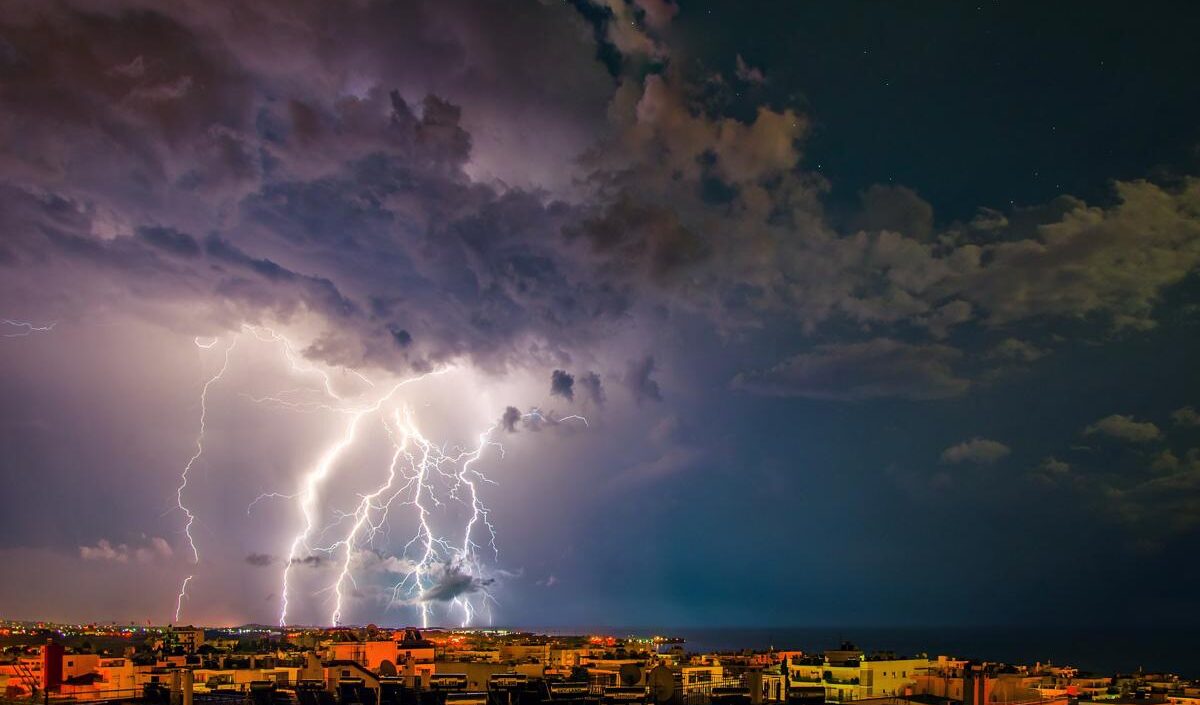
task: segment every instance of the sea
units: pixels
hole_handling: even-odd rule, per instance
[[[605,634],[617,636],[668,636],[682,638],[687,652],[708,652],[769,649],[817,652],[838,648],[846,640],[866,651],[889,651],[899,655],[945,656],[1015,664],[1041,664],[1069,665],[1095,675],[1142,672],[1173,673],[1186,678],[1200,678],[1200,628],[1096,627],[879,627],[774,627],[768,628],[736,627],[584,627],[536,629],[543,634]]]

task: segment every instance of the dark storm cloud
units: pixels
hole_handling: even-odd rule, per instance
[[[475,576],[466,572],[459,566],[452,564],[445,564],[435,577],[435,583],[423,592],[421,599],[425,602],[448,602],[460,596],[477,593],[496,583],[494,579]]]
[[[394,328],[391,330],[393,338],[398,346],[405,348],[412,344],[412,337],[407,330]]]
[[[653,355],[648,355],[642,358],[628,362],[624,379],[625,384],[639,404],[645,401],[662,401],[662,395],[658,382],[652,378],[656,365]]]
[[[551,377],[550,393],[554,396],[560,396],[572,402],[574,398],[574,391],[575,377],[564,370],[553,370]]]
[[[44,212],[45,201],[10,191],[8,201],[19,224],[23,215],[31,216],[40,227],[23,229],[16,239],[26,257],[34,259],[50,256],[60,263],[89,264],[95,267],[75,282],[82,289],[110,278],[123,279],[143,295],[153,291],[158,303],[196,299],[226,302],[244,307],[251,319],[265,312],[286,316],[302,305],[344,322],[359,318],[357,306],[343,295],[329,279],[299,274],[269,259],[252,257],[235,245],[213,234],[200,244],[193,236],[175,229],[150,227],[140,229],[136,236],[105,239],[91,237],[87,217],[58,218]],[[82,203],[64,202],[61,208],[84,208]]]
[[[614,273],[644,272],[651,280],[660,281],[667,279],[676,272],[705,259],[709,254],[706,243],[695,234],[682,225],[676,213],[668,208],[636,203],[625,197],[607,209],[600,218],[587,219],[578,231],[590,244],[593,250],[607,261]]]
[[[302,293],[301,299],[341,320],[348,320],[356,316],[358,311],[357,305],[344,297],[333,282],[325,278],[302,275],[289,270],[266,258],[253,258],[231,243],[213,234],[205,240],[205,252],[212,259],[252,272],[273,283],[298,285]]]
[[[319,568],[325,563],[325,559],[317,555],[309,555],[309,556],[293,558],[290,562],[290,565],[295,565],[312,568]]]
[[[517,432],[517,424],[522,420],[522,414],[516,407],[508,406],[503,413],[500,422],[502,427],[506,432],[513,433]]]
[[[458,172],[468,140],[456,124],[458,112],[437,99],[427,99],[421,119],[416,119],[396,96],[392,96],[392,129],[403,134],[394,141],[405,154],[373,157],[344,167],[343,176],[312,183],[288,182],[264,186],[263,195],[250,197],[251,230],[263,236],[251,245],[330,273],[319,276],[300,273],[216,233],[205,237],[202,250],[208,261],[191,263],[200,248],[195,239],[175,228],[141,228],[137,240],[119,235],[108,240],[94,237],[97,214],[81,203],[16,194],[29,208],[13,214],[29,216],[13,225],[28,235],[17,238],[26,260],[43,256],[48,248],[139,276],[138,286],[159,288],[167,295],[191,296],[205,289],[213,300],[233,300],[283,316],[300,306],[323,313],[339,330],[310,349],[317,356],[340,363],[384,362],[402,353],[413,368],[456,355],[503,357],[509,353],[495,345],[506,338],[512,346],[528,335],[565,340],[586,332],[576,323],[624,311],[623,295],[590,285],[556,249],[554,224],[567,210],[518,193],[500,196],[481,187],[470,187]],[[364,211],[359,205],[364,187],[381,199],[416,200],[430,209],[426,224],[413,226],[410,212],[403,219],[412,247],[395,237],[401,214],[376,205]],[[342,279],[354,271],[355,298],[370,298],[375,304],[372,315],[340,290],[333,278]],[[283,241],[309,243],[315,260],[271,242],[276,235]],[[410,320],[420,310],[424,327],[398,329],[388,318]],[[319,186],[322,211],[307,211],[312,187]],[[61,203],[84,208],[61,216],[48,209]],[[397,297],[407,280],[414,295]],[[427,313],[441,307],[440,317]]]
[[[761,107],[746,121],[709,113],[695,103],[684,76],[667,62],[646,74],[623,66],[608,115],[609,130],[583,158],[588,197],[567,204],[538,191],[487,185],[469,178],[478,140],[465,125],[472,108],[486,114],[530,90],[508,79],[510,93],[463,108],[435,94],[415,104],[405,96],[415,69],[449,59],[474,62],[493,51],[519,70],[534,59],[527,47],[503,52],[504,37],[465,46],[426,29],[435,18],[470,34],[482,31],[480,15],[452,4],[395,8],[373,4],[334,14],[309,4],[291,10],[269,3],[242,10],[236,20],[221,12],[189,12],[187,3],[141,12],[90,13],[65,3],[52,10],[35,3],[0,16],[12,57],[3,79],[12,108],[3,158],[9,267],[38,268],[42,279],[68,276],[62,258],[90,259],[109,270],[70,274],[81,307],[88,289],[124,279],[131,298],[153,291],[157,305],[201,299],[201,328],[317,312],[327,327],[306,353],[336,365],[423,369],[464,356],[491,370],[515,361],[545,365],[607,337],[618,321],[650,309],[708,316],[723,330],[754,331],[770,318],[806,332],[846,322],[892,335],[946,339],[967,325],[1007,326],[1034,316],[1104,316],[1117,328],[1148,328],[1162,288],[1180,281],[1200,260],[1199,185],[1186,179],[1171,189],[1141,182],[1117,184],[1117,204],[1101,209],[1072,198],[1010,217],[996,212],[932,233],[932,210],[914,191],[896,185],[868,189],[853,234],[841,234],[825,220],[820,199],[828,184],[799,168],[809,121],[795,110]],[[623,57],[666,57],[660,34],[675,13],[655,4],[596,3],[603,35]],[[583,27],[583,19],[564,9],[520,9],[504,22]],[[408,40],[401,56],[388,57],[397,41],[380,28],[396,25]],[[342,52],[348,37],[389,51]],[[466,78],[448,75],[445,84],[456,92]],[[727,196],[712,201],[714,182]],[[656,398],[647,386],[635,398]]]
[[[139,237],[154,246],[179,256],[194,256],[199,255],[201,251],[199,243],[192,236],[170,228],[152,227],[138,229]]]
[[[261,553],[250,553],[245,558],[246,565],[247,564],[254,567],[268,567],[274,563],[274,559],[272,555]]]
[[[1200,185],[1186,178],[1167,187],[1143,182],[1117,183],[1114,203],[1099,208],[1072,197],[934,228],[931,206],[906,186],[871,186],[845,233],[828,222],[820,200],[830,184],[801,167],[809,121],[796,110],[762,106],[742,120],[708,111],[670,60],[662,32],[676,12],[649,3],[577,3],[577,10],[521,6],[507,13],[446,3],[372,4],[332,13],[318,4],[258,4],[235,13],[180,3],[139,12],[15,3],[0,18],[6,40],[4,86],[11,108],[2,158],[6,265],[43,281],[69,278],[82,307],[91,289],[127,288],[130,299],[201,304],[195,325],[212,328],[261,318],[320,313],[328,328],[306,352],[333,364],[423,369],[464,356],[491,370],[513,363],[553,366],[573,349],[604,341],[617,323],[650,310],[708,316],[721,331],[752,335],[769,321],[801,334],[853,326],[891,343],[840,341],[777,363],[770,385],[765,372],[744,371],[735,384],[762,392],[837,398],[952,396],[966,390],[969,380],[951,369],[955,346],[929,345],[971,327],[1007,328],[1035,317],[1098,318],[1117,330],[1151,328],[1163,290],[1183,280],[1200,260]],[[537,191],[479,183],[467,174],[482,138],[467,127],[472,114],[519,113],[533,67],[561,101],[546,108],[556,118],[583,110],[570,100],[579,75],[609,108],[607,129],[588,134],[595,146],[582,157],[587,197],[567,204]],[[543,53],[492,27],[593,28],[620,61],[610,65],[616,86],[587,59],[595,48],[577,35],[561,66],[546,67]],[[1032,363],[1044,350],[1013,335],[985,355]],[[469,104],[464,109],[437,94],[412,102],[414,78],[426,75]],[[631,369],[625,378],[639,401],[661,396],[654,380]],[[848,381],[822,385],[804,372],[820,366]],[[868,381],[913,371],[912,382]],[[470,65],[472,71],[446,72],[441,65]],[[541,32],[558,42],[570,32]],[[597,379],[590,398],[603,399]],[[713,183],[726,195],[713,202]]]
[[[685,411],[646,403],[663,400],[656,362],[679,384],[697,364],[731,382],[753,419],[757,395],[857,402],[855,422],[874,423],[872,399],[953,400],[985,385],[971,376],[984,366],[1053,366],[1075,338],[1102,342],[1151,330],[1200,263],[1200,180],[1116,181],[1110,198],[1063,196],[1032,207],[984,208],[968,220],[940,223],[918,190],[896,185],[868,187],[848,217],[829,204],[838,184],[806,159],[812,121],[782,101],[723,109],[696,84],[740,86],[750,95],[790,91],[785,70],[766,74],[734,53],[708,65],[733,66],[734,76],[691,76],[696,60],[667,46],[678,6],[661,0],[583,0],[573,3],[371,2],[333,5],[321,2],[14,2],[0,7],[0,232],[0,299],[49,321],[117,311],[193,336],[236,330],[245,322],[296,323],[313,341],[303,354],[336,366],[428,371],[453,360],[498,375],[522,368],[535,379],[573,365],[581,396],[600,406],[606,392],[593,369],[613,370],[643,416],[670,415],[647,455],[631,441],[628,476],[659,482],[686,468],[702,472],[711,449],[682,436],[675,414],[700,415],[729,401],[705,397]],[[1089,511],[1115,513],[1140,531],[1157,531],[1156,510],[1169,512],[1174,530],[1191,531],[1199,514],[1195,449],[1180,439],[1164,440],[1165,413],[1149,422],[1140,417],[1078,418],[1066,432],[1138,441],[1102,444],[1120,460],[1111,467],[1067,448],[1029,450],[1043,459],[1038,482],[1087,499]],[[921,464],[945,452],[948,463],[999,461],[1003,444],[972,434],[1001,435],[979,423],[924,443]],[[433,600],[479,591],[487,582],[447,565]],[[537,430],[555,421],[508,407],[499,421],[504,431]],[[78,552],[98,566],[135,550],[98,540]],[[29,453],[47,466],[84,467],[76,457]],[[606,452],[617,453],[628,439],[605,436]],[[728,426],[735,446],[751,421]],[[761,455],[788,450],[774,440]],[[317,568],[319,555],[297,561]]]
[[[579,385],[584,391],[588,399],[594,404],[598,406],[602,405],[606,401],[605,393],[600,375],[592,370],[579,376],[577,380]]]
[[[312,309],[326,316],[331,330],[308,353],[339,364],[399,364],[422,370],[450,357],[472,356],[486,366],[502,362],[532,337],[571,343],[591,335],[578,323],[622,314],[629,307],[624,290],[590,280],[590,270],[572,257],[557,233],[574,209],[516,189],[497,190],[471,182],[464,172],[474,147],[459,106],[431,94],[415,109],[381,79],[391,70],[403,86],[404,58],[370,58],[378,64],[356,66],[366,81],[363,93],[344,93],[331,72],[313,74],[296,84],[286,77],[303,66],[328,30],[383,40],[378,25],[403,20],[404,31],[426,32],[425,12],[459,24],[465,34],[484,30],[477,7],[460,15],[444,4],[391,11],[377,5],[329,15],[315,5],[288,9],[289,32],[273,23],[283,6],[259,5],[231,21],[220,13],[188,13],[183,4],[149,11],[93,15],[66,4],[53,10],[33,5],[0,18],[16,60],[4,76],[6,96],[23,98],[7,129],[25,133],[4,155],[4,175],[25,207],[5,210],[16,237],[12,264],[57,266],[52,250],[137,272],[139,287],[160,290],[159,303],[201,295],[222,310],[221,300],[238,301],[245,318],[292,315]],[[264,47],[245,33],[258,24],[275,27],[274,40],[301,48],[289,64],[265,60]],[[526,8],[502,14],[510,25],[580,22],[570,11]],[[467,51],[435,32],[408,46],[411,51],[460,56]],[[73,167],[65,181],[47,155],[69,154]],[[535,61],[533,52],[499,51],[510,62]],[[187,263],[203,252],[211,262]],[[526,90],[514,84],[506,99]],[[41,36],[27,28],[41,21]],[[538,71],[553,83],[555,73]]]

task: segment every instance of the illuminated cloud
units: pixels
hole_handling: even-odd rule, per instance
[[[912,189],[902,186],[879,184],[874,184],[861,194],[861,210],[851,219],[850,229],[874,231],[893,231],[920,240],[927,240],[933,232],[934,222],[933,207]]]
[[[1005,338],[987,353],[988,358],[1007,361],[1029,363],[1044,357],[1048,352],[1029,342],[1015,338]]]
[[[1010,454],[1011,450],[1007,445],[991,439],[976,437],[946,448],[941,455],[941,460],[945,463],[956,464],[966,462],[978,464],[992,464]],[[1057,471],[1060,467],[1055,460],[1053,471]]]
[[[42,538],[34,509],[15,507],[4,535],[12,545],[53,543],[58,558],[130,575],[90,590],[114,617],[144,616],[127,594],[145,577],[125,566],[170,562],[170,545],[77,538],[176,531],[153,510],[164,501],[158,470],[175,466],[194,429],[165,419],[194,419],[193,392],[212,360],[192,340],[228,340],[248,323],[277,325],[296,334],[301,365],[326,363],[339,388],[454,365],[477,375],[469,385],[413,397],[419,412],[496,424],[516,468],[499,514],[533,524],[528,497],[546,497],[544,522],[601,511],[584,486],[622,492],[637,483],[680,508],[706,505],[694,487],[720,487],[731,512],[762,504],[749,490],[820,495],[845,475],[888,464],[999,462],[1007,447],[980,437],[949,447],[937,420],[965,418],[954,439],[1040,394],[1066,393],[1038,374],[1084,342],[1102,346],[1172,324],[1200,261],[1200,182],[1191,177],[1088,183],[1088,199],[1066,195],[998,209],[996,199],[954,204],[961,219],[931,200],[929,185],[872,184],[890,175],[864,171],[862,185],[816,163],[831,115],[787,97],[808,94],[759,50],[739,44],[708,57],[686,40],[704,18],[667,0],[477,3],[460,0],[328,5],[271,1],[229,7],[206,2],[92,4],[17,0],[0,8],[0,88],[8,99],[0,130],[0,297],[6,303],[3,435],[20,495],[52,498],[71,517]],[[239,507],[263,490],[289,486],[330,431],[318,404],[254,403],[253,399],[320,398],[320,383],[249,356],[214,398],[214,435],[196,484],[196,502]],[[1041,463],[1042,491],[1078,492],[1092,527],[1114,506],[1130,531],[1156,532],[1155,510],[1170,512],[1170,530],[1186,537],[1197,514],[1190,452],[1113,446],[1127,467],[1107,468],[1096,449],[1038,448],[1013,438]],[[291,504],[261,504],[245,526],[209,520],[208,585],[275,595],[279,553],[250,553],[295,527]],[[567,537],[558,526],[536,526],[538,538],[513,548],[513,559],[581,587],[581,603],[628,588],[589,571],[629,536],[570,537],[597,559],[551,566]],[[586,403],[596,432],[542,439],[515,431],[579,427],[539,413],[548,396]],[[1115,415],[1089,426],[1086,433],[1145,443],[1163,437],[1155,424]],[[354,568],[377,576],[411,573],[413,563],[382,545],[352,554]],[[490,579],[444,567],[437,596],[469,595]],[[1064,439],[1095,417],[1074,407],[1053,410]],[[854,164],[881,165],[875,139],[846,143]],[[355,479],[377,483],[387,458],[354,458]],[[838,427],[880,438],[879,449],[837,439]],[[330,494],[352,506],[362,486],[331,482]],[[763,521],[764,531],[786,533],[799,513]],[[1181,434],[1198,422],[1188,406],[1170,417]],[[537,615],[543,607],[513,595],[513,615]],[[676,615],[641,594],[623,604]],[[1029,372],[1032,391],[994,370]],[[664,564],[711,590],[712,577]],[[663,489],[694,470],[698,481],[670,493]],[[795,575],[770,574],[763,584],[794,584]],[[709,462],[722,442],[733,446],[721,463]],[[729,483],[717,464],[753,481]],[[866,490],[863,506],[887,509]],[[79,482],[85,467],[104,483]],[[295,559],[320,568],[323,554]]]
[[[1113,414],[1104,418],[1085,428],[1083,432],[1087,435],[1104,435],[1124,441],[1136,443],[1142,443],[1157,440],[1162,436],[1160,429],[1152,422],[1138,422],[1131,416]]]
[[[80,557],[88,561],[103,561],[119,563],[128,563],[132,561],[143,564],[165,560],[172,557],[173,551],[169,544],[166,540],[159,537],[151,537],[144,545],[132,546],[125,544],[112,544],[108,539],[101,539],[93,546],[79,546]]]
[[[1072,469],[1070,463],[1060,460],[1053,455],[1044,459],[1038,466],[1035,471],[1035,476],[1047,482],[1054,482],[1066,476]]]
[[[1185,427],[1196,427],[1200,426],[1200,412],[1197,412],[1192,406],[1188,406],[1175,410],[1171,415],[1171,419],[1176,426]]]
[[[755,84],[761,84],[766,82],[766,78],[762,70],[747,63],[739,53],[736,57],[736,63],[735,76],[740,80],[746,83]]]

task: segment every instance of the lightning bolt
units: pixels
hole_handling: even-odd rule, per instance
[[[355,513],[355,521],[346,537],[335,545],[342,544],[345,549],[342,565],[334,585],[335,605],[329,621],[334,626],[341,625],[343,598],[342,587],[347,580],[353,581],[351,565],[355,552],[354,540],[364,528],[368,530],[367,543],[371,542],[382,527],[382,521],[376,523],[371,521],[372,510],[381,510],[386,520],[386,511],[390,503],[390,499],[385,505],[377,505],[376,501],[386,492],[392,488],[397,476],[397,467],[407,444],[407,434],[401,442],[396,442],[395,435],[385,422],[385,428],[393,439],[394,449],[384,482],[373,492],[362,496]]]
[[[397,424],[402,420],[406,433],[420,449],[420,453],[407,455],[411,471],[412,505],[417,509],[418,525],[416,533],[405,546],[404,554],[415,544],[421,546],[421,555],[406,575],[393,586],[391,604],[401,601],[402,592],[420,609],[423,627],[427,627],[432,613],[428,592],[438,571],[457,570],[465,572],[470,580],[477,581],[482,574],[475,553],[476,545],[471,538],[474,526],[481,521],[489,528],[494,549],[495,531],[487,517],[487,510],[478,497],[476,481],[471,477],[486,479],[471,468],[471,464],[478,460],[489,445],[494,445],[490,438],[495,426],[480,434],[475,448],[451,455],[422,435],[413,418],[411,410],[405,407],[403,417],[397,412]],[[466,486],[469,490],[471,515],[464,527],[462,545],[456,548],[444,538],[435,535],[430,522],[430,510],[425,501],[441,504],[435,493],[434,476],[439,476],[451,482],[449,497],[457,499],[460,488]],[[451,602],[464,611],[463,627],[469,623],[474,613],[474,607],[469,598],[455,596]],[[459,471],[452,473],[444,470],[443,465],[458,465]],[[490,598],[485,587],[481,585],[485,601]]]
[[[184,492],[187,487],[190,473],[194,465],[204,452],[203,440],[206,432],[207,414],[207,398],[209,390],[225,373],[229,366],[232,352],[238,341],[235,337],[225,350],[222,364],[219,370],[203,384],[200,396],[200,408],[199,429],[196,439],[196,449],[180,473],[180,481],[176,494],[177,506],[186,516],[184,530],[192,555],[192,564],[199,564],[199,553],[191,530],[196,516],[184,502]],[[176,609],[176,622],[179,620],[183,600],[186,596],[186,590],[193,576],[189,574],[182,583]],[[215,339],[210,345],[203,342],[198,337],[194,342],[200,349],[210,349],[217,344]]]
[[[354,442],[359,423],[366,414],[365,411],[353,414],[341,439],[325,452],[312,470],[304,477],[299,495],[299,505],[305,521],[304,529],[292,539],[284,569],[282,580],[280,626],[286,626],[289,606],[289,580],[292,566],[299,560],[300,549],[306,544],[316,522],[315,509],[320,485],[328,475],[335,462],[342,452]]]
[[[177,625],[180,621],[180,617],[182,608],[182,604],[187,595],[186,592],[188,585],[194,576],[190,575],[183,580],[177,599],[175,614],[175,622]]]
[[[299,490],[289,497],[298,499],[299,507],[304,519],[304,527],[291,541],[282,577],[280,625],[286,627],[290,601],[290,579],[292,566],[301,559],[301,548],[307,549],[310,554],[315,551],[330,552],[342,542],[332,547],[315,547],[309,542],[318,521],[315,512],[321,486],[329,476],[342,453],[354,443],[359,425],[364,418],[379,411],[404,387],[433,375],[443,374],[453,368],[448,367],[397,382],[384,394],[371,404],[345,411],[350,417],[342,437],[323,453],[316,464],[302,479]],[[333,616],[335,624],[341,613],[341,585],[344,581],[339,578],[334,588],[337,598]],[[322,372],[326,381],[325,388],[330,395],[341,400],[332,387],[327,376]],[[348,562],[352,553],[353,534],[345,542]],[[297,365],[296,360],[289,354],[294,369],[308,371],[308,367]],[[291,353],[295,349],[285,341],[285,351]],[[361,528],[361,522],[355,522],[355,526]]]
[[[0,320],[0,324],[15,330],[5,330],[0,337],[26,337],[34,333],[41,332],[48,332],[53,330],[57,324],[56,322],[51,322],[47,324],[36,324],[29,322],[4,318]]]
[[[477,526],[482,525],[487,531],[489,545],[495,558],[499,559],[496,530],[489,518],[489,511],[480,498],[478,482],[494,482],[473,467],[481,458],[488,447],[495,447],[503,457],[504,446],[492,438],[498,425],[493,425],[478,435],[476,447],[450,455],[423,436],[417,427],[410,411],[406,407],[403,420],[407,434],[420,449],[420,454],[410,454],[412,497],[409,503],[417,508],[418,530],[405,546],[404,554],[415,544],[421,547],[421,555],[408,572],[392,587],[392,604],[405,601],[416,604],[421,611],[422,627],[428,627],[432,613],[429,594],[439,573],[454,570],[464,573],[481,596],[480,602],[485,608],[495,601],[484,579],[485,573],[478,555],[479,544],[473,538]],[[463,528],[461,544],[453,545],[434,533],[429,520],[430,510],[425,501],[439,504],[431,478],[437,476],[451,480],[448,496],[461,501],[471,510]],[[479,608],[466,592],[452,598],[451,603],[463,612],[462,627],[469,626]],[[586,417],[576,416],[549,419],[536,410],[524,415],[555,423],[575,419],[587,424]],[[458,466],[458,472],[449,473],[442,469],[446,464]],[[464,486],[466,497],[461,496]]]
[[[287,554],[281,577],[279,625],[287,626],[295,591],[293,568],[319,553],[336,560],[337,574],[324,590],[333,596],[329,622],[334,625],[343,624],[347,584],[357,586],[354,563],[382,534],[394,505],[412,506],[416,528],[398,556],[401,578],[391,586],[389,606],[404,604],[418,608],[423,626],[431,624],[434,602],[447,599],[434,588],[453,571],[468,580],[471,588],[447,600],[452,609],[461,611],[462,626],[468,626],[481,608],[494,604],[480,551],[486,548],[498,561],[497,532],[481,494],[481,485],[495,483],[478,469],[478,463],[492,447],[503,457],[504,447],[493,438],[498,423],[477,434],[473,447],[448,449],[424,436],[410,407],[396,401],[403,387],[455,369],[449,366],[381,387],[357,370],[342,367],[340,371],[354,377],[356,392],[340,392],[329,369],[309,362],[289,339],[269,327],[246,324],[240,330],[258,341],[277,345],[288,368],[295,374],[316,375],[320,389],[298,388],[258,398],[243,394],[257,403],[304,412],[329,412],[345,418],[340,435],[320,452],[291,493],[269,492],[258,495],[247,508],[248,514],[264,499],[292,500],[303,523],[286,544]],[[393,445],[390,459],[376,487],[360,495],[352,513],[336,512],[333,523],[322,522],[319,509],[325,486],[335,477],[345,454],[357,444],[367,420],[377,414]],[[188,519],[184,529],[196,564],[200,558],[191,530],[195,517],[183,500],[190,470],[203,454],[209,388],[226,374],[237,337],[224,350],[223,366],[202,387],[200,425],[195,452],[183,469],[176,502]],[[435,530],[435,514],[450,516],[447,501],[467,508],[466,519],[454,520],[458,530],[445,537]],[[552,419],[535,408],[522,417],[553,425],[572,420],[588,424],[587,418],[575,415]],[[177,622],[193,575],[183,581],[176,603]],[[194,339],[201,350],[218,346],[218,338]],[[336,539],[326,544],[326,535],[336,531]],[[304,396],[305,392],[319,394],[323,399]]]

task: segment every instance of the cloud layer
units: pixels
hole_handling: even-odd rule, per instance
[[[448,427],[482,418],[518,459],[497,491],[532,574],[597,590],[659,590],[626,603],[653,606],[676,585],[707,580],[685,565],[659,583],[585,572],[605,558],[653,574],[653,547],[592,531],[595,525],[633,526],[648,511],[707,518],[736,507],[808,507],[745,520],[757,536],[795,535],[787,521],[829,520],[808,496],[864,496],[886,485],[874,507],[895,507],[891,477],[949,492],[984,487],[973,500],[1007,496],[995,473],[960,472],[941,463],[1032,467],[1028,479],[1098,525],[1110,518],[1158,540],[1154,511],[1168,509],[1170,536],[1186,535],[1197,524],[1196,412],[1181,390],[1158,412],[1091,398],[1063,410],[1035,388],[1004,407],[1006,386],[1027,378],[1111,392],[1072,366],[1081,349],[1144,343],[1195,311],[1180,305],[1200,263],[1200,179],[1180,175],[1114,181],[1106,194],[1000,208],[982,202],[974,216],[950,221],[914,187],[878,183],[846,198],[807,155],[822,122],[785,87],[786,70],[733,51],[716,64],[697,57],[680,23],[689,11],[667,0],[580,0],[571,3],[377,2],[91,2],[17,0],[0,7],[0,295],[7,354],[3,430],[21,481],[52,476],[51,497],[96,484],[110,499],[157,509],[171,495],[176,456],[194,444],[195,376],[212,373],[194,341],[234,336],[247,324],[276,326],[298,342],[292,372],[314,364],[337,378],[392,379],[453,366],[474,376],[413,403]],[[320,406],[285,403],[314,393],[304,374],[274,378],[263,360],[250,357],[214,408],[216,456],[195,475],[252,492],[291,486],[329,431]],[[56,530],[51,551],[92,568],[172,565],[170,542],[97,526],[123,516]],[[275,597],[274,569],[289,566],[287,551],[225,535],[228,555],[211,565]],[[488,578],[451,563],[440,566],[428,601],[441,604],[495,587]],[[364,570],[393,574],[412,569],[409,559],[374,546],[354,556]],[[293,558],[300,581],[331,571],[332,561],[316,553]],[[7,518],[0,549],[26,550],[28,521]],[[241,515],[241,499],[210,487],[211,517]],[[247,400],[278,392],[269,422]],[[55,431],[68,406],[77,432],[67,443]],[[281,510],[264,534],[298,521]],[[199,529],[220,536],[228,523],[209,518]],[[739,556],[743,546],[719,535],[722,553]],[[379,459],[354,457],[348,464],[375,471]],[[1162,394],[1145,368],[1136,382]],[[717,94],[749,96],[732,107]]]

